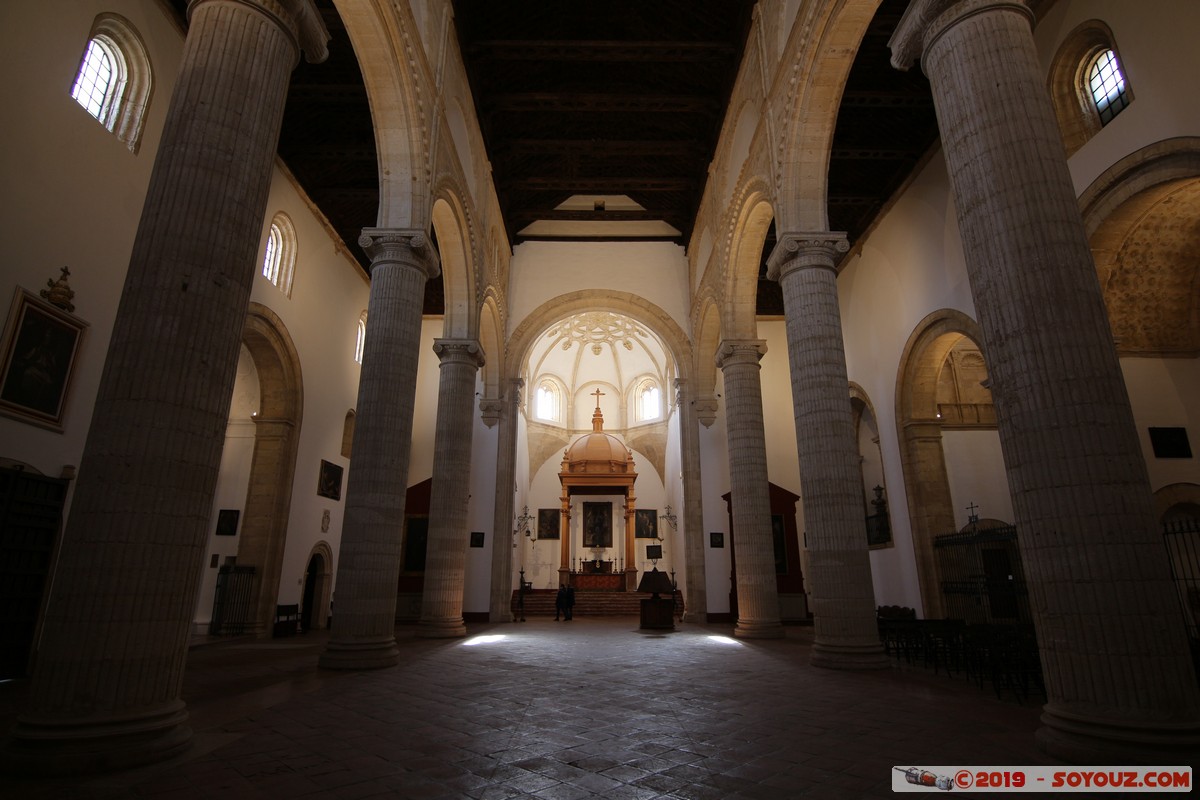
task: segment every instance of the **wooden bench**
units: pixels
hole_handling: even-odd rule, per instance
[[[299,627],[300,613],[298,604],[290,604],[288,605],[277,605],[273,631],[273,637],[296,636]]]

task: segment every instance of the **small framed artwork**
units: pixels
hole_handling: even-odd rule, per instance
[[[26,422],[60,432],[74,366],[87,323],[48,303],[26,290],[18,288],[15,293],[3,339],[3,360],[0,364],[0,412]]]
[[[546,539],[552,539],[556,540],[560,538],[560,530],[561,510],[554,508],[544,508],[538,510],[537,523],[537,537],[539,540]]]
[[[235,536],[237,533],[240,514],[240,510],[236,509],[220,509],[218,512],[215,534],[219,536]]]
[[[343,474],[343,467],[321,459],[317,494],[334,500],[340,500]]]
[[[710,532],[710,548],[724,548],[724,532]]]
[[[657,523],[658,517],[657,510],[649,509],[637,509],[635,512],[635,538],[640,538],[658,539],[658,530]]]
[[[646,558],[652,560],[657,560],[662,559],[662,545],[648,545],[646,548]]]
[[[484,547],[485,533],[481,531],[472,531],[470,534],[470,547],[475,548],[480,548]]]

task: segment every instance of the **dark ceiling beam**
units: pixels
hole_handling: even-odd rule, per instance
[[[932,96],[928,93],[922,94],[910,92],[878,91],[854,90],[843,93],[841,108],[879,108],[883,107],[898,108],[933,108]]]
[[[511,153],[515,155],[582,155],[586,156],[607,155],[622,157],[634,156],[681,157],[701,157],[710,149],[698,140],[623,140],[601,139],[546,139],[526,138],[508,140],[498,145],[496,153]]]
[[[696,181],[683,178],[656,178],[634,177],[591,178],[551,177],[526,177],[515,180],[498,182],[507,190],[548,191],[566,191],[575,194],[626,194],[633,192],[692,191],[695,187]]]
[[[529,210],[520,210],[511,214],[509,218],[523,226],[535,221],[601,221],[616,222],[639,221],[664,221],[678,228],[679,215],[648,210],[643,211],[633,210],[609,211],[579,210],[551,210],[547,211]]]
[[[549,41],[486,40],[473,43],[465,51],[472,60],[595,62],[710,62],[716,59],[731,59],[737,54],[737,49],[725,42],[601,41],[576,40],[563,42]]]
[[[923,151],[907,149],[864,148],[836,147],[831,151],[831,159],[864,160],[914,160],[920,156]]]
[[[287,99],[289,103],[301,102],[344,105],[368,102],[368,98],[365,86],[360,82],[356,84],[332,83],[292,83],[288,91]]]
[[[494,112],[538,112],[542,111],[563,112],[633,113],[693,113],[714,114],[720,109],[716,98],[682,95],[634,95],[619,93],[542,92],[524,93],[497,93],[483,98],[480,104],[485,113]]]

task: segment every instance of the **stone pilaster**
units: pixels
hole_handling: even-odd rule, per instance
[[[489,622],[512,622],[511,608],[513,584],[512,562],[515,509],[515,474],[517,435],[523,379],[509,379],[500,414],[500,429],[497,443],[493,544]]]
[[[701,465],[697,414],[688,379],[676,379],[675,384],[677,396],[676,408],[679,414],[683,501],[682,517],[686,588],[684,622],[707,622],[707,603],[705,558],[707,549],[704,535]]]
[[[1031,14],[1023,3],[1000,0],[919,0],[909,7],[891,42],[894,66],[905,68],[918,56],[930,79],[961,230],[968,272],[981,324],[1023,560],[1027,574],[1048,695],[1037,740],[1050,754],[1082,763],[1180,763],[1200,750],[1200,699],[1167,560],[1152,507],[1149,483],[1080,213],[1031,32]]]
[[[484,362],[484,353],[476,340],[440,339],[434,343],[434,351],[440,359],[440,373],[437,420],[436,424],[427,556],[421,615],[417,635],[424,638],[448,638],[466,635],[466,629],[462,614],[466,551],[468,544],[467,517],[469,495],[465,489],[470,480],[474,395],[477,373]]]
[[[868,554],[859,457],[851,410],[836,281],[835,259],[849,248],[844,233],[817,232],[781,235],[769,262],[769,277],[780,282],[784,299],[791,381],[809,563],[806,577],[812,590],[814,637],[811,660],[815,666],[843,669],[887,668],[889,664],[879,640],[871,571]]]
[[[334,595],[331,635],[319,665],[335,669],[370,669],[394,665],[399,657],[394,635],[397,582],[400,565],[424,287],[427,280],[438,274],[438,257],[424,231],[367,228],[358,241],[372,259],[368,325],[360,377],[353,445],[354,457],[350,465]]]
[[[289,76],[303,48],[315,61],[325,58],[328,35],[311,3],[229,3],[199,0],[191,6],[191,23],[114,325],[44,623],[26,711],[3,751],[9,769],[57,774],[124,767],[169,758],[187,747],[191,734],[179,691],[238,357]]]
[[[725,340],[718,349],[717,364],[724,375],[726,427],[727,432],[733,525],[732,537],[736,552],[738,619],[734,634],[743,638],[776,638],[784,636],[780,618],[771,521],[759,361],[766,350],[763,340]]]

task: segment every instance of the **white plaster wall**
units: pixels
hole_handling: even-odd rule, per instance
[[[717,370],[714,390],[718,398],[718,408],[715,421],[710,427],[699,426],[702,470],[704,529],[702,534],[705,542],[706,565],[705,570],[708,614],[730,613],[730,529],[728,509],[722,496],[730,492],[728,448],[726,433],[723,374]],[[710,535],[714,532],[721,532],[724,538],[724,548],[710,547]]]
[[[368,305],[369,288],[363,270],[332,240],[324,225],[288,177],[276,168],[272,181],[258,254],[262,258],[272,216],[281,211],[288,215],[296,229],[297,257],[291,297],[286,297],[257,270],[250,299],[271,309],[278,316],[294,346],[300,362],[303,385],[303,416],[299,432],[295,471],[278,600],[282,604],[301,603],[305,571],[313,548],[323,540],[335,555],[331,569],[336,572],[350,460],[340,455],[346,412],[356,407],[360,366],[354,359],[358,319]],[[333,500],[316,494],[321,459],[344,467],[341,500]],[[330,512],[329,531],[321,531],[323,514]]]
[[[14,33],[0,53],[0,66],[7,79],[0,83],[0,102],[5,120],[0,132],[0,236],[0,307],[7,318],[9,303],[18,286],[37,292],[66,265],[70,268],[76,315],[89,324],[82,341],[65,406],[64,431],[53,432],[0,416],[0,455],[25,461],[47,475],[58,476],[65,465],[79,465],[112,326],[173,82],[178,69],[181,34],[166,13],[152,0],[79,0],[69,3],[0,2],[0,29]],[[139,153],[132,153],[69,96],[94,18],[101,12],[119,13],[137,28],[148,50],[157,82],[147,111]]]
[[[799,459],[796,448],[796,427],[791,382],[786,327],[784,320],[760,320],[757,327],[759,337],[767,342],[767,351],[760,362],[760,372],[768,474],[771,482],[798,495],[801,494]],[[803,501],[797,504],[797,528],[803,532]]]
[[[509,320],[516,325],[546,302],[561,295],[585,289],[614,290],[639,295],[664,310],[684,330],[688,329],[688,267],[683,248],[667,242],[526,242],[515,247],[510,270],[510,305]]]
[[[1200,484],[1200,410],[1194,399],[1200,396],[1200,362],[1196,359],[1167,359],[1123,358],[1120,362],[1126,381],[1149,474],[1152,490],[1174,483]],[[1154,457],[1148,434],[1148,427],[1185,427],[1187,431],[1193,454],[1191,459],[1159,459]]]
[[[1081,193],[1107,168],[1125,156],[1149,144],[1177,136],[1194,136],[1200,133],[1200,105],[1190,99],[1195,97],[1195,76],[1200,74],[1200,49],[1195,46],[1196,33],[1200,30],[1200,5],[1192,0],[1156,0],[1151,5],[1123,0],[1059,0],[1051,5],[1034,32],[1040,60],[1048,76],[1051,61],[1064,39],[1082,22],[1096,18],[1106,23],[1112,31],[1133,98],[1133,102],[1071,157],[1069,164],[1077,193]]]
[[[877,603],[921,607],[905,483],[900,458],[896,413],[896,387],[904,346],[928,314],[944,308],[955,309],[971,317],[975,316],[944,158],[939,150],[933,153],[926,166],[865,239],[839,275],[838,288],[849,379],[861,385],[876,411],[883,468],[887,486],[894,546],[871,551],[870,556]]]
[[[1000,445],[999,433],[994,430],[944,430],[942,436],[944,453],[957,531],[969,523],[969,506],[973,504],[980,519],[998,519],[1010,523],[1015,521]]]

